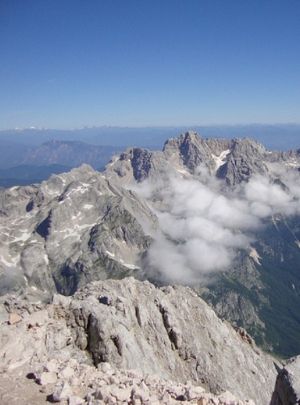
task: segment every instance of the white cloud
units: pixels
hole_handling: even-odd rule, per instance
[[[152,271],[154,276],[166,281],[184,283],[195,283],[212,273],[228,269],[240,249],[249,249],[253,238],[252,234],[262,226],[262,220],[276,214],[291,215],[300,214],[300,174],[280,169],[280,173],[274,171],[275,175],[280,175],[284,185],[261,176],[255,176],[230,194],[222,192],[222,183],[199,168],[198,175],[201,171],[201,180],[176,177],[156,183],[145,181],[134,188],[136,192],[147,199],[158,215],[160,229],[149,251],[147,259],[148,270]]]

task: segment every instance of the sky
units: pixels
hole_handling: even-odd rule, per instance
[[[0,129],[20,127],[78,128],[84,126],[112,125],[121,126],[148,126],[267,123],[300,123],[300,0],[87,0],[0,0]]]

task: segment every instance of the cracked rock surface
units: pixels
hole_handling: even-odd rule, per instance
[[[55,296],[50,304],[30,302],[12,295],[1,297],[1,331],[0,336],[1,378],[19,372],[24,375],[32,373],[35,380],[56,400],[80,404],[80,398],[90,404],[127,402],[132,403],[172,403],[177,400],[169,393],[165,395],[166,387],[174,386],[178,398],[192,401],[201,399],[202,404],[240,404],[221,399],[219,395],[228,391],[237,398],[253,400],[257,404],[269,404],[276,378],[276,372],[273,359],[259,351],[251,339],[245,339],[242,333],[236,331],[226,322],[221,321],[202,299],[198,297],[194,291],[186,287],[170,287],[157,288],[148,282],[141,282],[129,277],[120,281],[112,280],[93,282],[78,291],[73,297]],[[205,402],[205,397],[190,398],[186,393],[187,387],[192,387],[194,394],[202,389],[216,398],[215,402]],[[138,370],[137,381],[126,383],[123,378],[128,379],[128,373],[119,370]],[[101,382],[101,372],[114,377],[110,368],[116,370],[115,381],[112,377],[109,384]],[[142,390],[146,397],[135,399],[134,395]],[[158,385],[145,382],[152,375]],[[17,321],[10,325],[12,313]],[[83,378],[87,369],[88,381]],[[95,374],[95,385],[92,381]]]

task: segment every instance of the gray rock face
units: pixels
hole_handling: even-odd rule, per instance
[[[201,138],[195,133],[190,131],[182,135],[175,139],[168,140],[164,146],[163,151],[166,158],[172,160],[173,156],[177,154],[183,165],[189,169],[193,174],[198,166],[202,164],[213,170],[215,165],[215,158],[225,150],[229,149],[230,142],[226,140],[206,139]]]
[[[71,358],[79,364],[89,364],[91,357],[94,365],[100,368],[109,362],[116,369],[137,369],[142,376],[153,375],[160,379],[168,379],[176,382],[178,392],[184,388],[181,384],[201,385],[203,389],[216,395],[229,390],[238,398],[252,399],[259,405],[269,404],[276,377],[276,372],[273,359],[259,351],[245,333],[237,332],[226,322],[222,322],[208,306],[193,290],[183,287],[171,287],[157,288],[148,282],[140,282],[132,278],[127,278],[119,281],[110,280],[94,282],[86,286],[72,297],[55,296],[52,304],[48,305],[27,302],[12,296],[3,297],[0,309],[2,322],[0,335],[1,341],[1,372],[10,372],[18,367],[31,371],[40,369],[36,378],[40,384],[55,384],[55,372],[60,380],[55,395],[60,396],[64,391],[65,384],[71,385],[71,381],[77,372],[71,364],[61,367],[57,366]],[[23,319],[19,322],[10,326],[5,319],[9,319],[9,313],[16,313]],[[101,297],[109,298],[106,302]],[[47,365],[41,368],[42,363]]]
[[[279,373],[277,378],[276,383],[275,389],[272,398],[271,405],[295,405],[300,404],[300,357],[295,357],[289,361],[286,365]]]
[[[107,181],[103,175],[88,166],[82,166],[68,173],[53,177],[37,186],[11,188],[0,192],[1,215],[0,220],[1,233],[0,258],[0,276],[2,294],[14,288],[38,288],[49,292],[57,290],[65,294],[71,294],[80,286],[91,280],[113,277],[120,277],[139,272],[139,259],[151,242],[151,232],[156,228],[156,219],[148,207],[132,192],[116,186]]]
[[[136,148],[132,148],[123,153],[118,157],[114,157],[110,163],[106,166],[105,175],[107,178],[120,185],[132,184],[134,182],[140,182],[146,179],[151,178],[155,179],[158,176],[165,176],[168,171],[173,169],[165,159],[163,153],[158,151],[157,152],[153,152],[146,149]]]
[[[226,182],[229,186],[233,186],[249,179],[254,174],[258,174],[263,175],[268,173],[268,169],[265,161],[268,157],[267,152],[263,146],[252,140],[246,139],[241,140],[234,140],[231,142],[230,149],[231,152],[226,163],[219,168],[217,172],[218,177],[226,180]]]
[[[265,294],[264,284],[259,273],[259,266],[256,267],[256,262],[250,257],[244,253],[237,257],[235,263],[229,271],[222,274],[218,277],[209,285],[199,290],[199,294],[214,308],[219,317],[227,319],[234,325],[238,326],[242,326],[248,330],[255,338],[260,333],[264,334],[266,326],[260,315],[260,309],[262,301],[266,305],[269,303]],[[245,291],[250,292],[249,294],[245,294]]]
[[[152,164],[151,159],[152,155],[151,152],[137,148],[136,148],[132,150],[132,157],[131,157],[133,172],[134,177],[137,181],[141,181],[145,179],[149,176],[150,169]]]
[[[144,373],[156,374],[179,381],[190,380],[203,385],[210,391],[217,393],[223,390],[228,390],[241,398],[251,398],[262,404],[267,404],[271,396],[276,372],[273,361],[244,339],[226,323],[219,320],[214,313],[191,289],[183,287],[166,287],[159,289],[147,282],[142,283],[130,278],[120,282],[111,280],[93,283],[75,294],[69,308],[76,317],[69,319],[73,329],[79,324],[82,329],[80,336],[86,334],[88,348],[96,365],[102,362],[109,362],[121,368],[137,368]],[[99,302],[99,295],[110,297],[111,305],[104,305]]]
[[[106,168],[106,176],[122,183],[131,183],[135,181],[140,182],[146,179],[156,179],[174,173],[187,175],[196,174],[199,165],[205,166],[210,172],[214,173],[220,165],[225,164],[225,159],[229,152],[230,141],[210,139],[204,139],[200,137],[195,133],[190,131],[175,138],[169,139],[165,144],[162,152],[159,151],[151,152],[145,149],[136,148],[130,149],[119,157],[114,159]]]
[[[268,164],[276,162],[291,168],[300,168],[300,151],[282,152],[274,152],[268,151],[259,143],[250,139],[235,139],[231,140],[201,138],[197,133],[190,131],[176,138],[172,138],[166,141],[162,152],[152,152],[139,148],[130,149],[119,158],[112,161],[106,168],[106,175],[124,183],[128,183],[136,181],[140,182],[146,179],[157,178],[165,173],[178,173],[186,175],[196,175],[199,167],[203,166],[213,175],[225,181],[227,186],[232,187],[248,180],[254,174],[264,175],[269,173]]]

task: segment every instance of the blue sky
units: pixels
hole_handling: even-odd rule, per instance
[[[300,0],[83,0],[0,0],[0,128],[37,126],[64,128],[98,125],[138,126],[253,123],[300,122]]]

